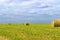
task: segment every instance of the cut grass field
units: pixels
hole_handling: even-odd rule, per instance
[[[3,37],[7,39],[8,40],[60,40],[60,28],[58,27],[51,27],[51,25],[49,24],[30,24],[29,26],[25,26],[22,24],[0,24],[0,40],[2,39],[3,40]],[[1,36],[2,36],[2,37],[1,38]]]

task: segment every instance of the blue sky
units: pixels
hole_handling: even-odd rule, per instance
[[[56,19],[60,19],[60,0],[0,0],[0,23],[22,23],[26,21],[33,23],[50,23],[53,18]]]

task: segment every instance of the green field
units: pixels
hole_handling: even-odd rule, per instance
[[[7,40],[9,39],[10,40],[60,40],[60,27],[51,27],[51,25],[49,24],[30,24],[29,26],[25,26],[22,24],[0,24],[0,36],[7,38]]]

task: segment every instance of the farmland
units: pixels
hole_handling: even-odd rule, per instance
[[[49,24],[30,24],[29,26],[25,26],[22,24],[0,24],[0,36],[4,37],[5,38],[7,38],[7,40],[60,40],[60,27],[51,27],[51,25]],[[3,40],[3,37],[2,39]]]

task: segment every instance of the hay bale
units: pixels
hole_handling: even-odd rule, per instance
[[[54,27],[60,27],[60,20],[57,20],[53,19],[51,25]]]
[[[30,25],[29,22],[25,22],[24,24],[25,26],[29,26]]]

